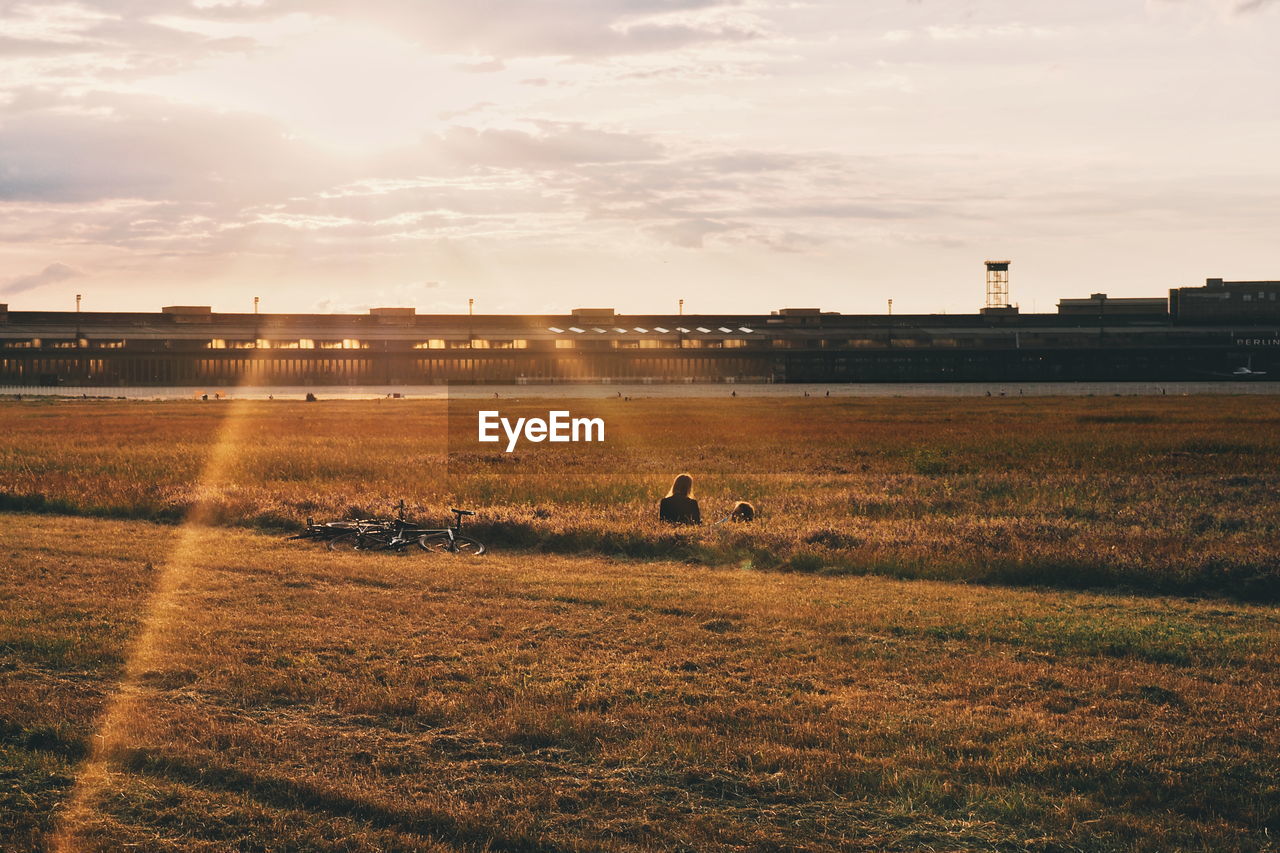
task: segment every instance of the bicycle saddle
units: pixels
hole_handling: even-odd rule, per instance
[[[470,516],[475,514],[475,512],[461,509],[451,508],[451,512],[455,513],[459,515],[463,515]]]

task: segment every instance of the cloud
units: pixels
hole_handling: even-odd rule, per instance
[[[506,64],[502,60],[496,59],[482,61],[458,63],[453,66],[456,70],[463,71],[469,73],[490,73],[502,71],[506,69]]]
[[[586,246],[643,238],[686,248],[700,248],[733,230],[742,239],[782,251],[802,251],[828,241],[841,222],[915,218],[934,212],[916,202],[894,201],[895,168],[883,160],[858,162],[844,156],[701,146],[657,136],[571,121],[533,120],[506,127],[451,126],[412,144],[360,159],[336,158],[265,117],[178,105],[159,98],[102,93],[57,98],[42,91],[21,94],[28,107],[10,116],[0,140],[0,242],[48,241],[124,248],[148,257],[283,258],[299,253],[328,258],[375,253],[380,257],[398,257],[439,241],[465,240],[514,245],[525,241]]]
[[[346,167],[291,136],[276,121],[255,115],[204,110],[149,97],[97,93],[60,99],[56,109],[32,110],[9,116],[0,135],[0,200],[79,202],[116,198],[245,203],[318,188],[333,177],[317,181],[326,170],[331,177],[344,174]]]
[[[312,303],[311,310],[317,313],[364,313],[375,307],[404,307],[427,308],[436,307],[443,297],[423,292],[440,290],[444,284],[439,281],[426,281],[422,282],[363,289],[357,297],[338,294],[331,294]]]
[[[436,115],[440,120],[445,121],[470,115],[482,112],[497,105],[491,101],[484,101],[475,103],[465,108],[440,112]]]
[[[168,54],[234,50],[250,48],[254,42],[222,39],[169,24],[176,20],[248,27],[295,16],[332,19],[353,24],[368,23],[397,32],[433,50],[448,53],[488,56],[488,60],[470,64],[469,71],[500,71],[506,58],[541,56],[588,58],[669,50],[693,45],[745,41],[763,36],[760,20],[744,11],[742,0],[541,0],[535,4],[518,0],[366,0],[358,5],[341,0],[265,0],[255,3],[190,3],[178,5],[166,0],[96,0],[92,13],[59,3],[34,1],[0,5],[0,12],[27,18],[80,41],[86,49],[105,46],[134,52],[136,61],[146,53]]]
[[[611,163],[652,159],[663,155],[663,147],[650,138],[634,134],[606,131],[576,122],[536,122],[537,130],[532,132],[515,129],[478,129],[466,127],[455,127],[430,140],[426,147],[439,152],[455,162],[525,168],[592,163]]]
[[[741,9],[741,0],[542,0],[536,4],[514,0],[474,0],[465,4],[450,0],[367,0],[357,6],[336,0],[321,3],[314,0],[268,0],[261,5],[264,12],[300,11],[346,17],[360,17],[391,27],[430,48],[454,53],[471,52],[499,59],[536,56],[599,57],[670,50],[700,44],[738,42],[763,36],[758,20],[730,13]]]
[[[743,227],[742,223],[723,222],[706,219],[688,219],[669,224],[650,226],[645,230],[662,241],[681,248],[698,249],[704,248],[706,238],[712,235],[735,230]]]
[[[30,291],[49,284],[53,284],[84,275],[80,270],[60,262],[55,262],[47,266],[39,272],[17,277],[10,280],[0,287],[0,294],[8,296]]]
[[[7,60],[40,60],[41,73],[53,72],[65,81],[136,77],[192,65],[212,55],[250,51],[258,46],[258,40],[246,35],[216,36],[160,23],[160,17],[174,9],[161,3],[103,0],[87,5],[33,1],[0,3],[0,20],[10,32],[0,38],[0,56]]]

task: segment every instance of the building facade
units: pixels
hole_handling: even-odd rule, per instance
[[[1113,298],[1063,299],[1054,314],[1023,314],[1008,305],[970,315],[849,315],[812,309],[783,309],[767,315],[620,315],[609,309],[579,309],[563,315],[423,315],[410,308],[376,308],[365,314],[227,314],[202,306],[169,306],[156,313],[14,311],[0,304],[0,386],[287,386],[595,382],[783,382],[1189,380],[1233,376],[1233,371],[1247,364],[1253,377],[1280,365],[1280,283],[1209,280],[1205,287],[1173,290],[1169,300]]]

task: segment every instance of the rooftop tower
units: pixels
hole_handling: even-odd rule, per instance
[[[1006,308],[1010,307],[1009,298],[1009,268],[1012,261],[1006,260],[986,260],[985,264],[986,268],[986,308]]]

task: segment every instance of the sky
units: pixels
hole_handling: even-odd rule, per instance
[[[984,304],[984,259],[1011,259],[1011,300],[1025,311],[1052,311],[1062,296],[1155,296],[1211,278],[1280,280],[1280,0],[949,0],[360,0],[110,0],[86,3],[0,2],[0,299],[13,310],[70,309],[81,293],[85,310],[154,310],[173,303],[247,312],[258,295],[264,312],[361,311],[374,306],[415,306],[421,313],[465,312],[471,298],[477,313],[563,313],[574,307],[611,307],[625,313],[716,312],[759,313],[790,306],[873,313],[970,313]]]

